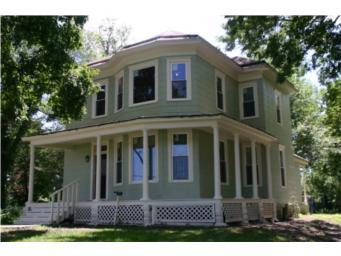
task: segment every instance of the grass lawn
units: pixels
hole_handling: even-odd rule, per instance
[[[284,222],[280,222],[273,224],[259,224],[244,226],[233,226],[217,228],[213,227],[135,227],[97,227],[63,226],[59,227],[37,226],[21,228],[5,227],[1,227],[1,240],[4,242],[8,241],[27,242],[38,242],[42,241],[51,242],[60,242],[67,241],[74,242],[78,241],[129,242],[127,241],[140,242],[150,241],[181,242],[222,242],[253,241],[258,242],[277,241],[341,241],[341,226],[333,223],[334,219],[340,221],[341,213],[336,216],[328,216],[308,215],[292,221]],[[308,216],[312,219],[307,220]]]

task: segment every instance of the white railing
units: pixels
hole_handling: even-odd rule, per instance
[[[75,209],[75,205],[78,200],[78,191],[79,181],[75,180],[52,193],[50,196],[51,200],[51,224],[55,223],[54,222],[58,224],[71,216],[74,216]],[[57,203],[56,212],[55,211],[55,202]]]

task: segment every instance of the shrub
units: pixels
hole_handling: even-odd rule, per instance
[[[0,214],[0,218],[1,224],[13,224],[13,223],[16,219],[20,217],[21,212],[21,208],[17,207],[9,207],[1,211]]]

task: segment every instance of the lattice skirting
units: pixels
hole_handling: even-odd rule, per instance
[[[144,218],[144,214],[143,210],[142,205],[119,205],[116,220],[116,224],[143,224]],[[99,205],[98,208],[98,223],[101,224],[114,224],[115,220],[116,210],[116,205]]]
[[[75,210],[75,215],[74,217],[75,223],[86,224],[91,222],[91,207],[76,207]]]
[[[243,217],[242,208],[242,203],[223,203],[223,210],[224,220],[226,223],[231,222],[233,222],[242,221]]]
[[[257,202],[254,203],[252,202],[248,203],[246,203],[247,212],[248,218],[248,220],[258,220],[259,218],[259,203]]]
[[[152,209],[153,220],[154,224],[174,224],[178,223],[180,224],[189,223],[187,224],[194,223],[215,223],[215,215],[214,204],[187,205],[183,205],[179,204],[180,205],[154,205]]]
[[[274,212],[273,203],[263,203],[263,214],[264,218],[273,218],[274,216]]]

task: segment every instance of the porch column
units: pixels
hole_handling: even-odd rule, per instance
[[[34,179],[35,155],[35,149],[34,145],[30,144],[30,159],[29,174],[28,199],[27,203],[32,203],[33,201],[33,195],[34,183]]]
[[[252,182],[253,194],[253,198],[257,199],[258,197],[258,192],[257,175],[257,171],[256,154],[256,143],[253,139],[251,142],[251,147],[252,165]]]
[[[239,134],[235,133],[234,136],[234,144],[235,168],[235,197],[236,199],[240,199],[242,198],[241,187],[241,178],[240,159],[240,155],[239,138]]]
[[[149,200],[149,171],[148,173],[149,167],[149,161],[148,142],[148,131],[147,129],[143,129],[143,185],[142,183],[143,191],[141,200]]]
[[[273,196],[272,191],[272,179],[271,162],[271,153],[270,155],[271,144],[267,144],[266,147],[266,154],[267,170],[268,188],[268,197],[270,200]]]
[[[96,143],[96,194],[95,201],[99,201],[100,200],[101,182],[101,136],[97,136]]]
[[[214,151],[214,199],[222,199],[221,192],[221,186],[220,167],[220,161],[219,142],[219,130],[218,125],[214,125],[213,127]]]

